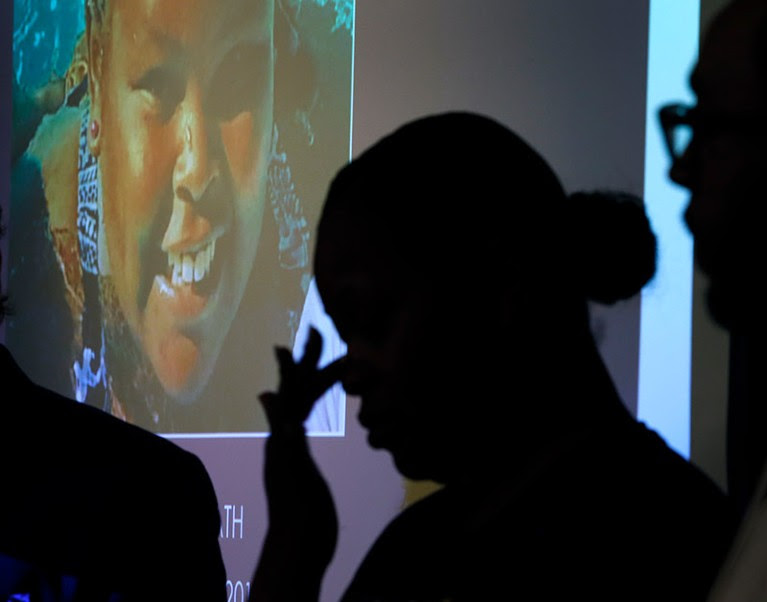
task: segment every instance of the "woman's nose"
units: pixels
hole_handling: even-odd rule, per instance
[[[200,201],[219,174],[218,162],[211,152],[211,132],[206,118],[201,90],[195,80],[191,80],[186,94],[180,106],[176,134],[180,148],[175,170],[173,184],[175,197],[190,202]]]

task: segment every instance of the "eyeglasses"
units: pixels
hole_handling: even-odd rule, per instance
[[[726,139],[731,148],[750,148],[755,142],[761,146],[767,127],[767,122],[763,115],[745,112],[716,112],[708,111],[702,112],[700,108],[677,103],[662,106],[659,112],[659,120],[668,152],[673,162],[680,160],[688,150],[694,133],[697,139],[696,146],[696,155],[704,145],[711,147],[716,143],[720,145]],[[759,152],[752,150],[748,152]]]
[[[695,108],[679,103],[674,103],[662,107],[659,111],[659,119],[667,149],[673,162],[680,159],[688,147],[692,138],[695,115]]]

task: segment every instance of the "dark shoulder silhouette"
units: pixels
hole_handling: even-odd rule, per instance
[[[169,442],[93,408],[70,400],[33,384],[23,375],[5,347],[0,347],[3,399],[0,405],[0,455],[3,459],[0,506],[0,554],[27,564],[43,580],[69,579],[83,592],[91,592],[95,600],[106,600],[106,594],[120,594],[120,600],[198,599],[223,600],[225,577],[218,541],[220,527],[217,502],[207,473],[198,459]],[[7,587],[20,586],[9,580]]]
[[[223,600],[225,596],[225,573],[218,541],[220,525],[216,496],[207,473],[199,459],[169,441],[117,419],[97,409],[63,397],[30,381],[4,346],[0,347],[0,599],[119,601],[138,600]],[[0,322],[7,311],[6,296],[0,300]]]

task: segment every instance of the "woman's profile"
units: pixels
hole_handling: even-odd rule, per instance
[[[272,426],[264,467],[271,522],[252,587],[254,599],[314,599],[335,546],[336,520],[331,495],[311,459],[300,425],[317,394],[336,380],[361,400],[359,416],[371,446],[389,451],[399,472],[410,479],[430,479],[444,487],[406,509],[385,528],[361,563],[343,600],[626,599],[703,599],[730,537],[730,514],[724,496],[708,478],[668,448],[659,436],[635,420],[622,404],[590,333],[587,300],[612,303],[635,295],[655,271],[655,237],[636,197],[606,193],[566,194],[549,164],[521,138],[493,119],[469,113],[448,113],[417,119],[386,136],[338,172],[329,190],[318,228],[314,268],[321,300],[349,349],[346,357],[319,371],[316,367],[322,339],[315,333],[300,361],[279,350],[280,390],[260,396]]]
[[[265,354],[275,339],[289,344],[295,335],[308,285],[308,225],[314,217],[309,181],[328,170],[330,157],[342,162],[348,152],[348,133],[330,131],[323,121],[336,125],[348,109],[319,85],[316,49],[303,46],[295,3],[272,0],[174,0],[164,1],[84,0],[85,30],[63,77],[66,104],[42,121],[24,156],[38,171],[44,198],[42,229],[50,239],[49,256],[63,277],[55,295],[66,299],[71,331],[65,371],[76,397],[155,431],[263,431],[263,417],[232,394],[232,381],[270,382],[271,364],[244,366],[243,359]],[[12,212],[27,218],[30,185],[15,188]],[[9,324],[10,342],[29,340],[28,324]],[[31,256],[22,236],[16,246]],[[343,46],[349,38],[338,35],[333,43]],[[17,279],[28,276],[22,266]],[[327,21],[327,32],[338,23]]]

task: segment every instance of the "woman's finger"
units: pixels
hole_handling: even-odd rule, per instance
[[[282,371],[285,367],[289,367],[295,363],[292,356],[290,350],[285,347],[281,346],[275,346],[275,355],[279,366]]]
[[[303,423],[308,416],[315,402],[325,391],[342,378],[345,365],[344,358],[339,358],[319,370],[317,366],[323,345],[322,337],[316,329],[312,328],[309,333],[303,357],[296,362],[290,350],[282,346],[275,347],[275,355],[278,363],[280,380],[277,392],[267,391],[260,394],[259,399],[273,428],[276,423]]]
[[[264,410],[268,418],[272,415],[275,405],[278,401],[278,395],[275,393],[270,391],[266,391],[261,393],[258,397],[260,402],[264,408]]]
[[[321,334],[313,327],[310,328],[306,344],[305,344],[303,356],[299,362],[302,366],[316,367],[322,352],[323,344],[323,340]]]
[[[315,389],[319,391],[318,396],[322,394],[335,383],[342,379],[346,364],[346,356],[338,358],[318,371],[316,380],[315,381]]]

